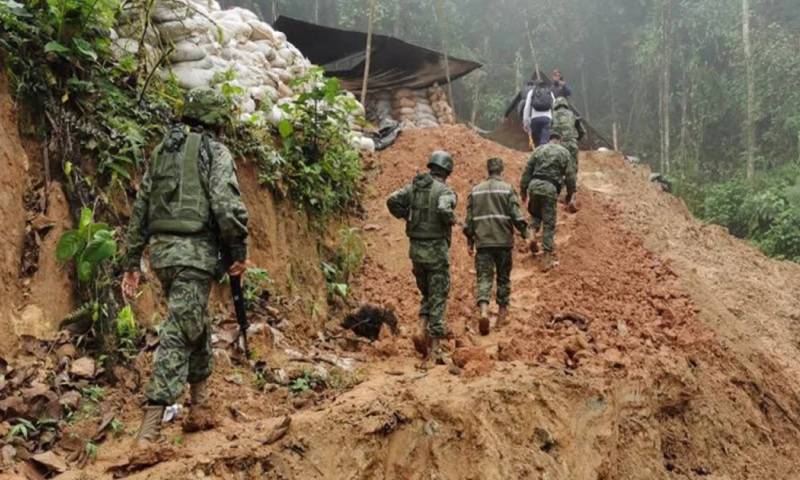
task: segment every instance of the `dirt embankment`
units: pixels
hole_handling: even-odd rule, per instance
[[[459,377],[440,367],[426,373],[417,372],[409,335],[415,321],[418,298],[410,270],[402,224],[386,213],[384,198],[423,168],[431,150],[444,147],[456,156],[456,170],[451,182],[460,197],[460,216],[470,187],[484,177],[485,159],[499,155],[507,161],[506,177],[516,184],[526,156],[486,141],[461,126],[404,133],[394,147],[376,156],[370,177],[363,224],[368,251],[364,271],[354,284],[357,299],[393,306],[400,321],[402,331],[356,353],[333,350],[330,341],[307,347],[354,358],[363,383],[310,403],[280,387],[267,395],[253,390],[247,373],[221,365],[212,379],[222,425],[216,431],[181,436],[173,425],[166,430],[178,450],[162,462],[128,477],[139,479],[209,478],[384,479],[561,479],[566,480],[795,479],[800,443],[800,397],[795,389],[797,349],[791,324],[797,297],[789,298],[799,267],[771,261],[714,228],[705,227],[688,217],[681,204],[646,182],[644,172],[634,171],[617,157],[600,154],[584,155],[581,161],[581,211],[575,215],[560,214],[558,244],[561,268],[544,275],[518,244],[511,325],[484,338],[474,335],[473,265],[461,233],[455,232],[452,253],[453,286],[448,319],[456,337],[449,346],[465,368]],[[108,468],[126,462],[132,439],[128,434],[103,443],[96,463],[59,478],[111,478]],[[271,243],[307,231],[269,227],[281,210],[258,207],[257,250],[294,258],[295,250]],[[290,433],[275,444],[264,441],[285,412],[294,412]],[[117,398],[111,407],[122,409],[125,422],[135,422],[138,414],[128,399]],[[290,271],[287,260],[263,257],[276,272]]]

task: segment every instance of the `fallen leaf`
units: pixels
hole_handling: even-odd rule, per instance
[[[91,379],[96,375],[96,363],[91,357],[83,357],[71,363],[70,370],[70,374],[75,377]]]

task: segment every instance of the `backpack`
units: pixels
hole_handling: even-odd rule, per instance
[[[538,86],[533,89],[531,106],[537,111],[548,111],[552,109],[554,103],[552,91],[547,88]]]
[[[449,238],[451,229],[440,221],[437,214],[437,210],[439,197],[448,191],[447,187],[427,174],[422,174],[415,179],[412,185],[411,198],[408,220],[406,226],[406,233],[410,238],[427,240]]]
[[[177,148],[167,149],[162,144],[151,166],[152,187],[150,196],[148,216],[148,230],[152,233],[181,234],[194,234],[208,229],[210,221],[210,204],[201,177],[199,162],[200,158],[200,150],[203,146],[204,140],[202,135],[197,133],[189,133]]]

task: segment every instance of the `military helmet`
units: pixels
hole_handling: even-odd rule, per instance
[[[184,118],[196,121],[209,126],[218,126],[223,125],[232,117],[232,107],[229,101],[220,93],[211,88],[203,87],[199,87],[189,91],[185,95],[183,114]]]
[[[493,173],[501,173],[504,169],[504,163],[502,159],[494,157],[487,160],[487,168],[488,172]]]
[[[440,150],[433,152],[427,165],[429,168],[435,166],[440,168],[444,170],[450,175],[453,171],[454,167],[454,163],[452,157],[448,152]]]
[[[564,97],[558,97],[555,101],[553,108],[554,110],[562,108],[570,108],[570,105],[568,100]]]

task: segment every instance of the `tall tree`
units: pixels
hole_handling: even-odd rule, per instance
[[[745,130],[746,170],[747,178],[752,179],[755,172],[755,152],[756,148],[755,125],[755,79],[751,41],[750,22],[751,16],[749,0],[742,0],[742,19],[743,41],[744,58],[746,73],[746,84],[747,92],[746,107]]]

